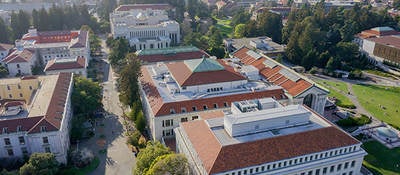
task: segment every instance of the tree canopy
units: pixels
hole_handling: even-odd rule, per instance
[[[59,170],[58,163],[55,157],[52,153],[33,153],[30,157],[27,163],[22,166],[19,171],[20,175],[53,175],[57,174],[58,170]]]
[[[88,114],[98,109],[102,106],[101,100],[102,100],[101,86],[98,83],[80,76],[74,76],[74,88],[72,94],[72,104],[74,111],[75,114]]]
[[[119,97],[121,102],[125,105],[131,105],[136,101],[140,100],[139,97],[139,88],[138,79],[141,74],[141,63],[139,59],[137,57],[135,53],[129,53],[125,58],[125,59],[127,63],[123,68],[120,73],[120,77],[118,78],[120,95]]]
[[[171,154],[171,151],[166,147],[159,142],[157,141],[153,142],[148,142],[146,148],[142,149],[139,153],[137,157],[136,167],[134,170],[134,174],[137,175],[142,175],[146,174],[149,169],[155,160],[160,156]]]
[[[188,164],[187,159],[184,155],[180,154],[169,154],[161,156],[160,156],[154,160],[148,171],[147,170],[146,175],[155,175],[166,174],[181,175],[185,175],[189,173],[189,168]]]

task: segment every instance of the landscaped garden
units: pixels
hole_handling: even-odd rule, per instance
[[[220,30],[221,34],[225,37],[231,37],[233,29],[231,25],[230,27],[231,20],[229,19],[220,19],[216,17],[213,19],[217,20],[217,22],[216,27]]]
[[[362,146],[368,153],[368,154],[364,159],[364,160],[363,164],[376,175],[398,175],[400,172],[400,148],[389,149],[380,143],[376,141],[368,141],[370,142],[365,142]]]
[[[353,89],[356,96],[361,105],[367,110],[376,118],[383,121],[396,127],[400,127],[400,87],[391,87],[372,85],[353,85]]]

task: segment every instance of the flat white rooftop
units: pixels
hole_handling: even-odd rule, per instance
[[[151,65],[145,66],[152,78],[153,83],[157,89],[164,102],[173,102],[191,100],[203,98],[219,97],[237,94],[242,94],[249,93],[255,91],[273,90],[278,89],[283,89],[279,86],[269,84],[262,81],[251,81],[243,86],[233,89],[224,89],[223,91],[195,93],[191,92],[174,92],[180,88],[176,82],[177,81],[169,82],[165,82],[163,78],[159,74],[166,73],[170,73],[166,65],[162,63],[158,63],[157,65]],[[158,70],[154,70],[154,68]]]

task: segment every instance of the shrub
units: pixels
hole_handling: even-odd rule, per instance
[[[367,116],[363,114],[359,117],[348,117],[348,118],[337,121],[337,124],[340,126],[348,127],[355,126],[360,126],[371,123],[372,122],[370,118]]]
[[[79,168],[80,168],[84,167],[88,165],[93,161],[94,157],[93,153],[89,150],[86,148],[80,150],[79,151],[75,150],[71,152],[70,156],[70,160],[73,165]]]

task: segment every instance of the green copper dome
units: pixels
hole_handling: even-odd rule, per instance
[[[192,72],[202,72],[215,71],[224,70],[225,68],[218,62],[214,59],[208,58],[204,58],[200,59],[186,60],[185,63]]]

